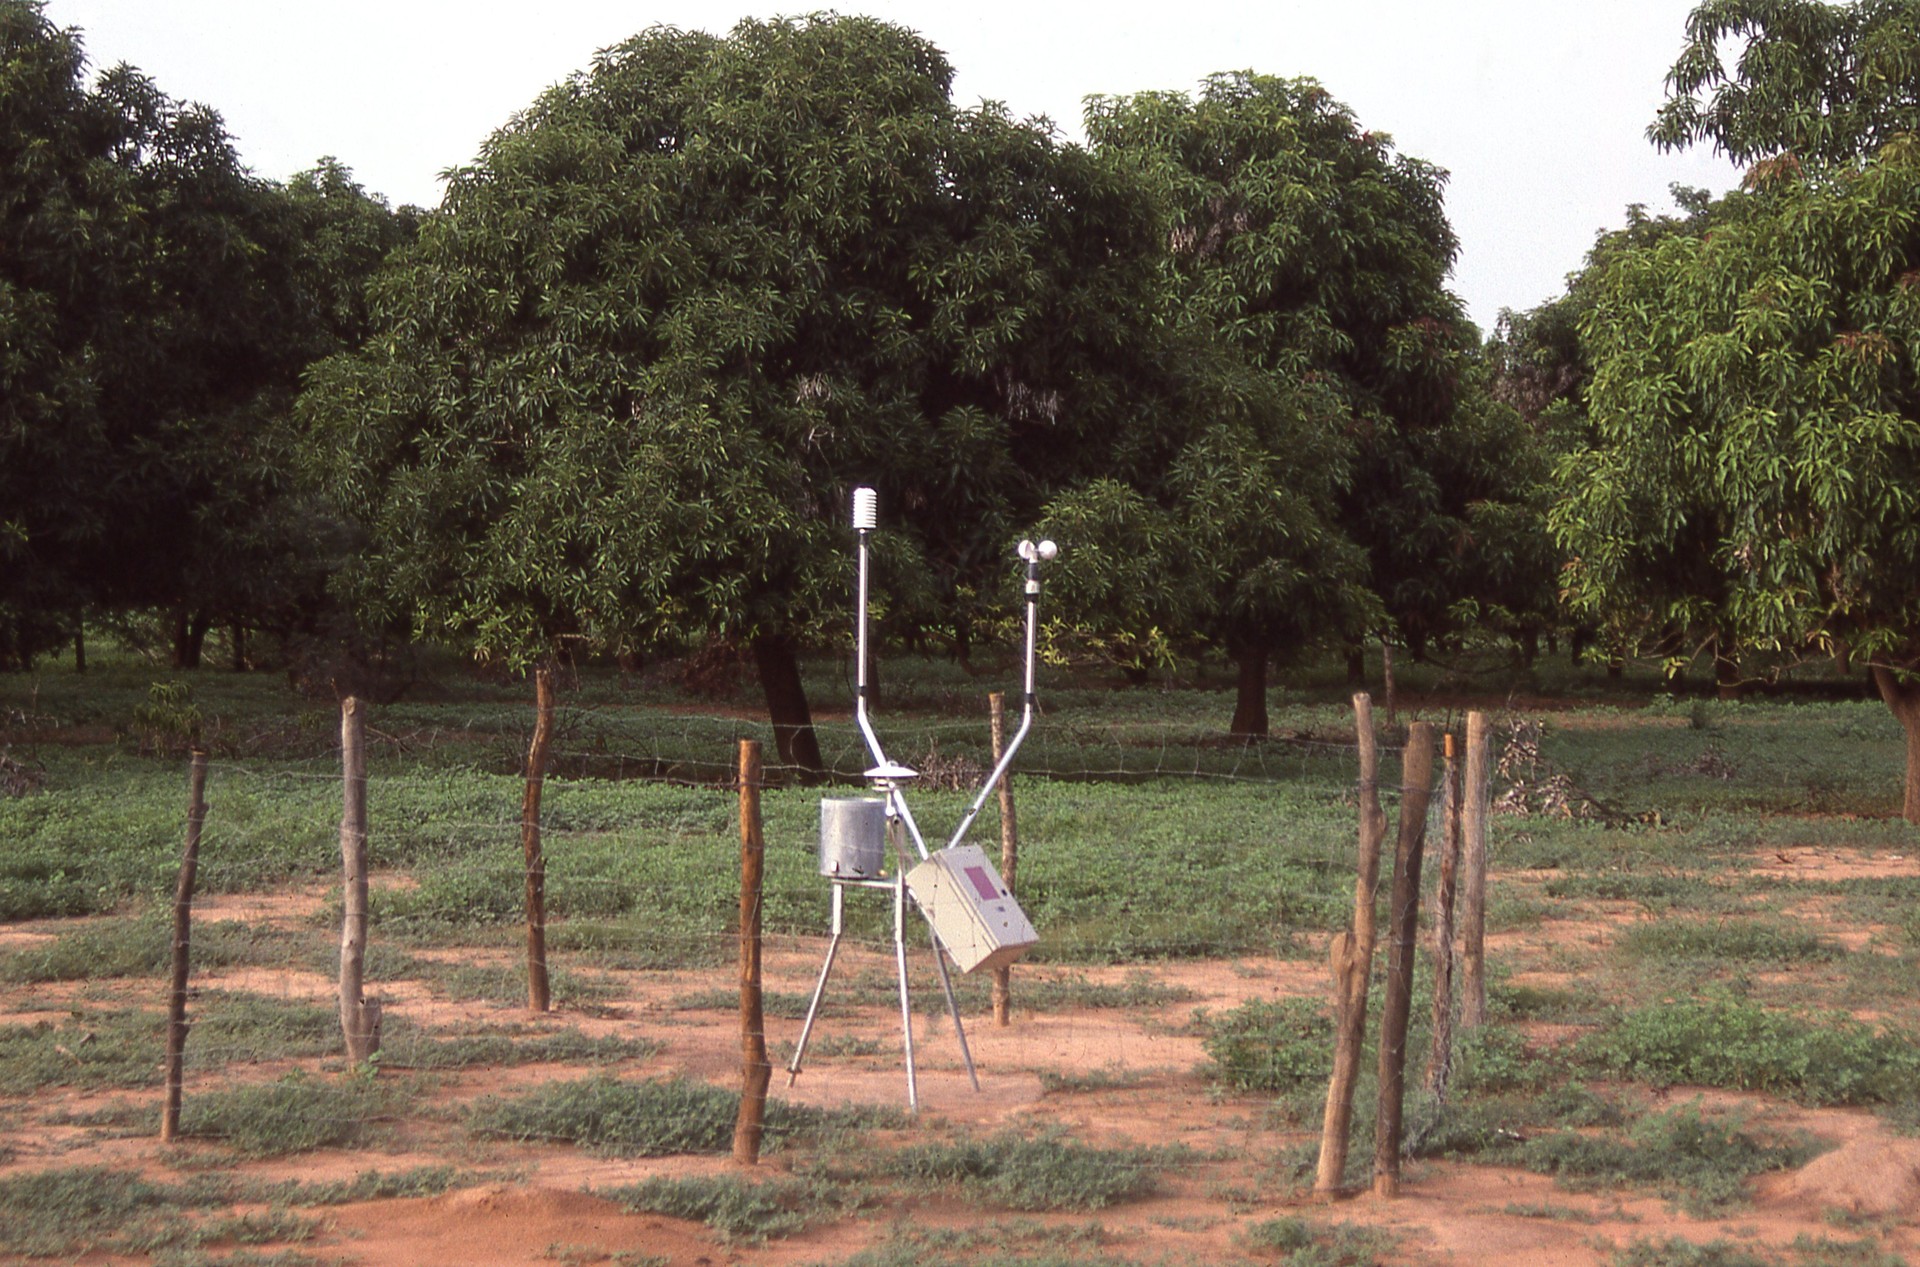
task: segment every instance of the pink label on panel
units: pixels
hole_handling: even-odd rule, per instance
[[[963,869],[967,877],[973,885],[980,898],[985,901],[993,901],[1001,896],[988,869],[980,866],[969,866]]]

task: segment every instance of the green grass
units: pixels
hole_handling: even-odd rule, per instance
[[[734,1174],[680,1178],[658,1177],[603,1192],[631,1212],[653,1213],[705,1223],[729,1242],[762,1243],[768,1239],[788,1236],[824,1221],[831,1221],[862,1205],[868,1194],[852,1184],[814,1179],[772,1179],[752,1182]]]
[[[1396,1239],[1390,1231],[1350,1224],[1319,1225],[1297,1217],[1286,1216],[1256,1221],[1240,1229],[1233,1238],[1236,1245],[1264,1262],[1278,1263],[1285,1267],[1374,1267],[1393,1247]]]
[[[382,1067],[449,1070],[477,1066],[506,1066],[539,1063],[600,1065],[644,1060],[658,1051],[659,1044],[651,1040],[610,1035],[590,1036],[576,1027],[554,1030],[527,1024],[503,1024],[431,1029],[416,1027],[397,1017],[385,1026],[380,1054]]]
[[[0,1252],[27,1258],[78,1258],[105,1253],[147,1256],[160,1263],[208,1261],[202,1252],[209,1246],[248,1246],[305,1242],[317,1233],[320,1223],[280,1208],[242,1213],[216,1211],[231,1200],[225,1185],[157,1183],[125,1171],[99,1167],[74,1167],[19,1174],[0,1179]],[[268,1262],[282,1258],[246,1250],[221,1256],[220,1262]]]
[[[0,1250],[31,1257],[75,1255],[123,1246],[128,1235],[136,1235],[160,1221],[174,1200],[171,1191],[130,1173],[100,1168],[72,1168],[0,1177]]]
[[[1781,919],[1748,914],[1709,922],[1694,920],[1666,920],[1632,925],[1619,937],[1618,950],[1629,959],[1654,959],[1702,964],[1723,963],[1781,965],[1835,961],[1847,953],[1832,941]]]
[[[738,1093],[686,1078],[628,1081],[599,1074],[590,1078],[548,1084],[522,1096],[489,1098],[474,1107],[467,1120],[470,1131],[482,1137],[570,1144],[607,1156],[630,1157],[722,1153],[730,1151],[739,1102]],[[897,1123],[897,1114],[882,1110],[821,1110],[772,1099],[766,1105],[763,1142],[770,1150],[802,1136],[817,1137]]]
[[[157,1085],[160,1081],[164,1036],[164,1018],[161,1013],[129,1009],[85,1009],[38,1021],[0,1026],[0,1094],[23,1095],[57,1087],[92,1089]]]
[[[1197,1016],[1196,1023],[1203,1033],[1203,1046],[1212,1062],[1210,1075],[1234,1089],[1244,1091],[1289,1092],[1318,1086],[1323,1091],[1332,1067],[1332,1019],[1323,1004],[1311,999],[1290,999],[1277,1002],[1250,1002],[1220,1016]]]
[[[978,1140],[913,1146],[887,1159],[884,1170],[932,1189],[959,1186],[973,1199],[1020,1211],[1095,1210],[1148,1194],[1155,1187],[1153,1153],[1136,1149],[1095,1149],[1054,1136],[1027,1137],[1009,1132]]]
[[[1510,1151],[1512,1158],[1528,1168],[1558,1177],[1562,1183],[1577,1188],[1648,1187],[1696,1217],[1706,1217],[1745,1202],[1748,1180],[1762,1172],[1799,1166],[1817,1151],[1804,1144],[1772,1142],[1743,1131],[1736,1122],[1706,1117],[1697,1107],[1686,1106],[1639,1120],[1626,1134],[1559,1132],[1526,1140]]]
[[[382,1142],[391,1131],[391,1122],[406,1112],[415,1097],[412,1087],[400,1081],[357,1073],[344,1078],[322,1078],[296,1073],[271,1082],[199,1091],[183,1098],[181,1131],[184,1136],[217,1139],[246,1157],[274,1157],[326,1147],[365,1147]]]
[[[1631,1010],[1583,1045],[1585,1059],[1609,1074],[1663,1086],[1681,1084],[1765,1091],[1809,1104],[1893,1104],[1920,1098],[1920,1047],[1911,1035],[1895,1029],[1871,1026],[1843,1014],[1804,1015],[1770,1010],[1755,1003],[1721,994],[1698,1000],[1666,1001]]]
[[[166,975],[170,971],[173,934],[170,911],[155,907],[137,915],[91,920],[61,932],[49,943],[0,956],[0,982],[32,983]],[[196,972],[217,968],[284,961],[284,951],[274,933],[238,921],[201,922],[190,927],[190,964]]]

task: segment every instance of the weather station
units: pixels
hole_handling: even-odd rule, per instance
[[[856,696],[853,716],[874,765],[863,773],[871,786],[866,796],[824,798],[820,805],[819,870],[831,887],[830,934],[826,954],[787,1073],[789,1087],[798,1077],[843,936],[846,893],[868,889],[890,893],[893,909],[893,950],[897,975],[908,1102],[913,1111],[919,1108],[906,951],[910,912],[916,912],[927,926],[937,972],[970,1082],[977,1092],[980,1086],[948,970],[948,958],[964,973],[1013,963],[1038,941],[1034,927],[982,849],[963,842],[982,808],[1002,780],[1031,729],[1036,711],[1035,674],[1041,563],[1057,557],[1056,543],[1021,541],[1017,553],[1026,566],[1023,712],[1021,723],[943,848],[930,852],[905,794],[918,772],[888,757],[869,717],[869,534],[879,526],[876,490],[863,487],[853,491],[852,523],[857,539]]]

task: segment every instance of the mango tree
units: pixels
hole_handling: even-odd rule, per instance
[[[1920,349],[1920,143],[1902,136],[1864,163],[1828,166],[1808,175],[1775,166],[1717,205],[1711,229],[1624,250],[1605,265],[1583,333],[1594,371],[1589,397],[1593,440],[1566,457],[1557,474],[1563,493],[1550,524],[1569,557],[1565,592],[1575,612],[1601,617],[1642,611],[1675,624],[1695,623],[1706,606],[1732,648],[1791,654],[1847,648],[1870,665],[1874,682],[1907,734],[1906,819],[1920,823],[1920,404],[1914,357]],[[1689,585],[1647,585],[1682,559]]]
[[[1315,643],[1340,645],[1387,624],[1418,640],[1444,627],[1457,594],[1465,508],[1494,488],[1502,463],[1473,470],[1473,446],[1451,432],[1464,410],[1487,405],[1468,373],[1478,340],[1444,283],[1457,245],[1443,209],[1444,172],[1395,151],[1387,135],[1362,128],[1348,109],[1312,80],[1239,73],[1211,76],[1197,94],[1149,93],[1090,101],[1086,125],[1098,152],[1133,169],[1163,209],[1164,261],[1190,358],[1183,415],[1156,424],[1179,440],[1178,456],[1153,468],[1138,493],[1173,519],[1163,538],[1190,552],[1161,573],[1206,577],[1186,623],[1231,655],[1240,670],[1232,733],[1264,735],[1267,664]],[[1502,408],[1484,420],[1512,432],[1513,416]],[[1076,584],[1071,554],[1062,570],[1064,592]]]
[[[372,335],[356,353],[318,367],[303,405],[329,485],[367,536],[350,581],[367,606],[511,666],[547,662],[566,643],[607,649],[688,646],[717,638],[753,648],[782,761],[806,771],[822,766],[796,656],[807,641],[844,629],[848,602],[846,495],[858,483],[878,487],[886,511],[879,551],[895,627],[959,613],[1005,566],[1004,547],[1054,486],[1109,459],[1122,417],[1143,407],[1119,381],[1149,323],[1135,313],[1151,213],[1130,184],[1079,150],[990,106],[964,112],[950,103],[951,67],[925,39],[875,19],[821,17],[740,24],[728,38],[660,27],[607,52],[494,134],[473,165],[453,172],[444,205],[376,287]]]

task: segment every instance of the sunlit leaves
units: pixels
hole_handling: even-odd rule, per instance
[[[1598,270],[1596,301],[1584,331],[1595,368],[1590,400],[1598,444],[1564,462],[1553,529],[1575,560],[1567,575],[1568,597],[1582,612],[1679,624],[1699,620],[1703,600],[1722,634],[1750,647],[1804,649],[1841,641],[1905,658],[1920,635],[1910,612],[1920,573],[1915,530],[1920,518],[1920,410],[1913,355],[1920,329],[1908,279],[1920,254],[1920,175],[1896,152],[1859,168],[1812,174],[1726,199],[1707,233],[1672,238],[1625,251]]]

